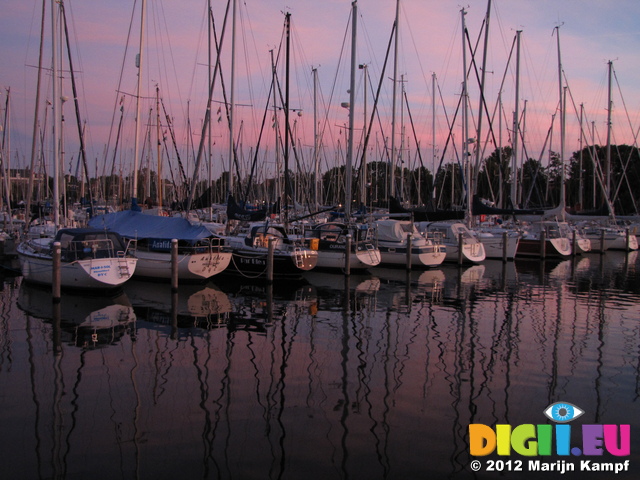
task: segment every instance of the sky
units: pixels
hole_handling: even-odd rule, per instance
[[[245,168],[260,144],[259,162],[267,173],[276,169],[274,124],[283,125],[282,108],[273,113],[273,99],[266,101],[272,80],[271,55],[283,57],[284,12],[291,13],[290,70],[290,119],[301,168],[309,169],[313,162],[314,120],[322,142],[321,169],[344,164],[349,111],[353,111],[356,149],[361,143],[365,115],[371,116],[374,94],[379,87],[378,114],[373,126],[366,158],[379,160],[390,148],[392,131],[405,166],[415,168],[421,161],[429,170],[453,160],[463,147],[462,114],[454,115],[462,92],[464,65],[471,66],[472,56],[468,48],[463,58],[462,12],[477,66],[467,80],[469,137],[474,138],[480,107],[477,73],[485,60],[485,106],[480,141],[475,143],[487,155],[500,143],[508,145],[516,103],[516,32],[520,31],[518,110],[523,119],[526,156],[546,162],[545,139],[553,151],[560,152],[558,50],[566,95],[565,158],[595,135],[597,145],[606,143],[608,62],[612,62],[612,143],[634,144],[640,123],[640,5],[636,0],[492,0],[486,54],[484,48],[487,1],[400,0],[397,55],[396,128],[392,130],[394,51],[393,42],[386,70],[382,72],[397,7],[394,0],[358,0],[357,5],[356,63],[367,68],[356,68],[354,102],[348,109],[340,105],[349,101],[352,2],[348,0],[297,0],[237,0],[234,83],[234,133]],[[135,58],[140,34],[140,0],[64,1],[80,110],[91,175],[132,169],[136,80]],[[206,0],[150,0],[147,7],[142,75],[142,135],[156,136],[156,87],[161,101],[161,131],[169,153],[163,153],[163,176],[178,172],[177,149],[189,178],[192,174],[206,108],[208,84],[207,7]],[[5,147],[12,168],[24,168],[30,163],[42,8],[42,0],[6,0],[0,22],[1,108]],[[213,97],[211,167],[214,178],[227,168],[229,130],[223,107],[230,102],[231,68],[231,23],[230,19],[221,46],[221,65],[226,97],[217,79]],[[64,109],[64,170],[75,175],[78,156],[78,135],[65,52],[63,83]],[[50,120],[43,100],[51,97],[51,70],[43,70],[39,120],[45,158],[51,153]],[[44,69],[51,66],[51,0],[45,0]],[[227,1],[211,0],[217,37],[221,37]],[[285,62],[278,59],[276,71],[281,91],[285,88]],[[495,141],[487,143],[487,115],[491,116]],[[174,150],[163,111],[167,110],[177,146]],[[122,107],[122,131],[116,135]],[[586,140],[580,134],[580,111]],[[366,100],[364,71],[368,74]],[[10,110],[4,121],[8,96]],[[317,74],[315,94],[313,71]]]

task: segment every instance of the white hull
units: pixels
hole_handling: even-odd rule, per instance
[[[476,236],[483,245],[487,259],[505,259],[510,260],[514,259],[516,254],[520,236],[517,232],[510,232],[505,230],[506,235],[503,235],[503,232],[488,232],[480,231],[476,232]]]
[[[122,258],[106,258],[79,260],[67,263],[61,261],[60,275],[61,287],[66,288],[99,289],[119,287],[128,280],[136,269],[137,259],[128,257]],[[53,259],[51,255],[41,254],[33,251],[23,242],[17,249],[24,279],[30,282],[48,285],[52,285],[53,273]]]
[[[561,238],[546,239],[544,255],[546,257],[569,257],[572,253],[571,240],[565,237],[559,237]],[[541,243],[540,237],[537,235],[525,235],[520,241],[517,255],[520,257],[536,257],[541,258],[543,254],[540,247]]]
[[[351,252],[349,259],[349,268],[355,270],[367,269],[375,266],[381,263],[381,254],[376,248],[369,250],[364,250],[356,252]],[[334,251],[328,250],[319,250],[316,268],[331,269],[345,269],[345,254],[344,250],[338,250]]]
[[[486,252],[483,243],[480,242],[472,244],[463,244],[462,259],[463,262],[480,263],[486,259]],[[446,245],[447,252],[445,261],[450,262],[458,262],[459,258],[458,254],[459,250],[458,245],[450,245]]]
[[[226,244],[233,253],[232,261],[230,270],[234,270],[238,273],[249,278],[257,278],[266,276],[268,268],[269,244],[273,249],[273,276],[278,277],[297,276],[316,267],[319,257],[318,252],[291,241],[282,227],[278,225],[269,225],[256,224],[251,227],[249,234],[233,235],[225,237]]]
[[[445,222],[420,222],[418,227],[420,231],[425,232],[429,238],[433,237],[440,242],[446,247],[446,262],[459,262],[459,237],[462,236],[462,262],[480,263],[484,261],[487,256],[483,243],[473,236],[464,224],[457,222],[453,223]]]
[[[412,267],[433,267],[441,265],[445,259],[447,254],[444,250],[434,246],[426,246],[422,247],[412,247],[410,258]],[[406,247],[402,246],[395,246],[385,245],[384,242],[379,242],[379,246],[381,258],[381,265],[402,266],[407,266],[407,254]]]
[[[586,237],[590,239],[591,243],[592,251],[597,252],[603,252],[609,250],[632,250],[630,251],[638,250],[638,240],[636,236],[632,234],[627,235],[626,232],[605,231],[604,235],[599,232],[592,233],[592,232],[586,234]]]
[[[213,251],[204,253],[178,254],[178,277],[179,281],[203,281],[225,270],[231,262],[232,252]],[[171,252],[166,252],[144,251],[138,250],[135,255],[138,259],[138,264],[135,273],[136,277],[152,278],[170,280],[172,275]]]
[[[589,239],[585,237],[581,237],[576,239],[576,254],[587,253],[591,251],[592,249],[592,245],[590,239]]]

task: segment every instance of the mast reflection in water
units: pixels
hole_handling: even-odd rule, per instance
[[[542,411],[554,401],[571,402],[585,411],[579,423],[639,424],[640,277],[637,254],[609,252],[561,262],[510,263],[490,262],[471,267],[444,266],[435,270],[373,269],[371,275],[346,277],[313,271],[305,274],[305,282],[277,283],[269,287],[223,277],[205,285],[182,287],[173,295],[168,285],[135,282],[116,298],[89,299],[66,295],[55,309],[47,292],[24,285],[18,277],[3,282],[0,324],[0,416],[4,441],[0,447],[0,465],[5,478],[321,478],[476,478],[469,467],[468,424],[547,424]],[[640,469],[640,441],[631,435],[631,469],[615,478],[637,478]]]

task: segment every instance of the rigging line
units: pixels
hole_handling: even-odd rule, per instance
[[[174,192],[177,190],[177,183],[175,178],[173,169],[171,165],[171,161],[169,153],[169,149],[166,140],[166,135],[163,135],[163,139],[162,140],[164,147],[164,151],[166,155],[168,166],[169,164],[169,170],[171,182],[172,183]],[[183,184],[184,182],[187,179],[183,179]],[[180,164],[180,168],[182,168],[181,166]]]
[[[346,47],[347,39],[347,35],[349,31],[349,27],[351,20],[351,12],[347,21],[347,25],[344,33],[342,45],[338,59],[338,65],[336,69],[334,78],[329,99],[327,104],[329,105],[333,104],[334,95],[337,87],[337,81],[340,67]],[[324,138],[325,131],[327,130],[330,125],[329,113],[329,108],[325,107],[325,115],[323,125],[320,131],[319,136],[320,140]],[[335,139],[333,137],[333,130],[329,128],[329,132],[332,137],[333,143],[335,143]]]
[[[440,87],[438,81],[438,90],[440,97],[443,109],[449,130],[449,134],[448,134],[437,171],[441,169],[448,146],[452,138],[452,134],[453,126],[457,117],[462,101],[462,95],[460,95],[456,109],[454,113],[453,120],[454,121],[450,122],[448,116],[445,106],[444,101]],[[463,170],[460,164],[460,160],[455,143],[451,142],[453,146],[454,150],[455,158],[457,159],[457,163],[461,171],[461,176]],[[439,204],[441,199],[444,192],[444,188],[442,188],[440,192],[441,193],[440,198],[435,204]],[[443,179],[443,183],[446,178],[446,171]],[[434,179],[434,189],[435,187],[435,177]]]
[[[129,26],[125,43],[125,48],[120,70],[113,107],[113,111],[110,125],[107,139],[107,143],[104,152],[104,158],[102,174],[104,176],[107,162],[107,158],[109,151],[116,113],[118,110],[118,105],[120,101],[120,93],[122,86],[127,55],[133,27],[137,0],[134,0]],[[116,153],[114,150],[114,164]],[[122,121],[122,115],[121,117],[120,124]],[[117,149],[117,144],[115,148]]]
[[[604,192],[604,175],[600,165],[596,157],[594,160],[592,151],[590,147],[588,151],[593,164],[594,169],[594,173],[603,192]],[[617,196],[617,192],[620,186],[620,182],[616,191],[616,194],[613,199],[610,199],[605,197],[605,201],[607,204],[610,212],[613,212],[613,204]],[[574,108],[574,112],[575,112],[577,116],[577,107],[570,88],[568,87],[569,97]],[[587,137],[583,127],[581,125],[581,132],[582,136]],[[635,199],[634,202],[634,207],[637,211],[635,204]],[[622,179],[619,180],[622,182]]]
[[[168,50],[169,54],[169,62],[167,62],[164,54],[161,56],[163,71],[158,74],[165,77],[168,86],[168,80],[169,76],[167,72],[170,70],[173,71],[174,75],[175,88],[170,89],[169,94],[173,93],[174,90],[177,91],[179,105],[184,105],[185,102],[182,101],[182,95],[180,87],[181,83],[178,78],[177,72],[178,72],[175,61],[175,57],[171,42],[171,37],[167,23],[163,2],[152,2],[156,5],[159,5],[157,13],[153,9],[151,10],[157,14],[154,17],[154,25],[159,33],[161,28],[165,35],[160,34],[156,37],[160,39],[161,49],[159,50],[163,53]],[[171,69],[167,68],[167,63],[171,64]],[[165,48],[165,37],[167,46]],[[183,115],[186,115],[183,110]]]
[[[616,86],[618,87],[618,91],[620,95],[621,101],[625,112],[625,116],[629,124],[630,129],[633,137],[634,144],[637,148],[638,131],[634,132],[634,130],[624,98],[622,94],[620,83],[619,83],[615,69],[612,68],[614,78],[616,82]]]
[[[629,190],[631,200],[633,204],[634,210],[636,212],[638,211],[636,203],[634,198],[633,191],[629,183],[629,180],[627,172],[627,168],[631,160],[633,150],[631,149],[628,156],[626,162],[622,166],[622,172],[615,192],[611,200],[611,204],[614,205],[617,199],[624,180]],[[620,147],[616,141],[616,150],[618,159],[622,165],[622,160],[621,156]]]
[[[93,208],[93,196],[86,156],[86,152],[84,140],[84,133],[82,128],[75,77],[73,67],[70,43],[69,42],[69,33],[67,23],[66,11],[63,2],[60,5],[64,30],[66,41],[72,90],[73,97],[80,145],[80,153],[82,157],[83,166],[88,188],[90,206],[91,212]]]
[[[229,120],[228,104],[226,101],[226,93],[224,86],[223,78],[220,66],[220,60],[222,43],[224,39],[227,22],[229,13],[231,0],[228,0],[226,9],[219,43],[212,10],[208,12],[211,17],[213,32],[213,36],[217,54],[214,72],[209,90],[208,99],[211,99],[213,92],[217,75],[220,74],[220,79],[223,89],[223,96],[225,100],[227,119]],[[195,194],[195,186],[204,150],[207,129],[211,118],[211,102],[208,100],[204,120],[202,126],[202,132],[194,167],[194,171],[192,179],[192,185],[187,202],[187,211],[189,211]],[[230,170],[229,175],[233,174]]]
[[[525,209],[530,203],[531,199],[534,189],[538,194],[539,198],[542,198],[542,193],[538,191],[537,184],[537,176],[541,167],[542,158],[546,149],[548,140],[550,140],[554,122],[555,120],[555,115],[556,114],[552,115],[552,120],[547,132],[547,134],[541,150],[539,158],[537,159],[536,168],[531,179],[531,183],[524,205]],[[513,199],[510,200],[513,206]],[[526,153],[526,147],[525,150]]]
[[[360,162],[357,167],[359,170],[364,158],[364,153],[368,147],[370,139],[371,132],[373,125],[374,118],[378,118],[379,123],[381,124],[381,120],[379,114],[377,106],[379,101],[384,77],[390,54],[397,26],[394,20],[389,38],[385,59],[381,72],[377,90],[374,99],[374,103],[370,117],[370,119],[364,141],[364,144],[362,148],[363,154],[360,158]],[[385,147],[385,153],[387,150]]]
[[[245,71],[248,72],[248,78],[252,78],[251,71],[251,63],[249,60],[248,46],[249,42],[247,40],[247,32],[253,33],[253,31],[245,26],[245,22],[244,9],[240,8],[238,11],[238,15],[241,27],[240,30],[242,34],[242,46],[244,54]],[[255,95],[253,86],[253,82],[247,82],[247,89],[250,100],[250,104],[255,105]],[[253,118],[253,124],[257,125],[257,119],[255,116],[255,110],[251,109],[250,111]],[[246,7],[246,3],[242,1],[242,5]],[[256,56],[260,59],[260,55]],[[261,68],[259,72],[263,72]],[[237,178],[241,178],[239,174]],[[237,169],[239,169],[238,165]]]
[[[174,132],[172,126],[171,120],[165,107],[163,98],[161,98],[160,102],[162,106],[165,117],[167,123],[167,127],[170,133],[171,138],[175,153],[176,153],[178,164],[180,170],[182,182],[186,184],[187,180],[186,174],[182,163],[179,150],[176,141]]]
[[[475,49],[472,49],[468,32],[466,36],[468,46],[471,52],[471,60],[470,71],[472,67],[480,89],[480,97],[481,107],[479,110],[478,124],[476,128],[475,120],[472,116],[476,133],[479,131],[483,110],[488,119],[489,117],[489,112],[485,94],[484,95],[484,90],[475,59],[477,49],[478,49],[480,37],[478,40]],[[494,145],[498,145],[493,128],[492,122],[489,121],[487,137],[490,135]],[[478,151],[478,155],[476,159],[476,168],[479,168],[479,160],[480,150],[476,144]],[[506,69],[500,89],[501,91],[504,84],[504,80],[506,76]],[[480,143],[480,138],[476,138],[476,143]],[[510,55],[508,61],[511,59],[511,53]],[[470,114],[473,115],[473,110]]]
[[[489,131],[487,134],[487,140],[485,140],[485,146],[488,141],[489,134],[493,137],[493,142],[497,149],[502,147],[500,146],[495,138],[495,134],[493,128],[493,124],[495,120],[496,111],[498,115],[502,115],[503,111],[499,108],[501,103],[500,100],[511,60],[516,43],[516,37],[514,36],[509,54],[507,60],[498,93],[498,99],[495,104],[494,109],[490,117],[489,126]],[[502,164],[502,160],[500,160],[500,169],[503,174],[505,173],[505,168]],[[506,114],[504,118],[507,124]],[[488,110],[487,112],[487,116],[489,119]],[[510,137],[507,138],[510,142]],[[485,107],[486,109],[486,102]]]
[[[285,122],[286,133],[288,131],[290,146],[294,154],[294,158],[298,167],[300,166],[300,161],[298,153],[297,145],[289,122]],[[275,73],[277,87],[276,89],[280,98],[281,104],[285,106],[285,102],[282,94],[282,90],[280,86],[279,78],[276,70]],[[286,144],[283,148],[288,148]],[[284,108],[288,108],[288,104],[287,106]]]
[[[251,164],[251,169],[248,180],[246,184],[244,199],[246,201],[249,197],[249,190],[253,182],[253,177],[258,160],[259,149],[262,137],[265,127],[269,110],[269,105],[271,97],[273,90],[273,81],[267,96],[266,103],[260,130],[255,149],[254,158]],[[239,200],[243,200],[242,198]]]
[[[420,70],[422,73],[423,79],[425,82],[425,86],[427,94],[431,94],[430,89],[430,75],[427,79],[424,68],[421,61],[413,32],[411,28],[411,24],[406,14],[403,3],[401,9],[405,19],[404,25],[408,28],[418,63]]]

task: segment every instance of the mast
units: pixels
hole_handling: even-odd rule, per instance
[[[136,101],[136,115],[135,120],[136,124],[134,146],[134,163],[131,208],[132,211],[142,211],[137,201],[138,178],[140,147],[140,126],[141,104],[140,100],[141,96],[142,76],[144,37],[144,32],[146,9],[146,0],[142,0],[141,7],[141,22],[139,46],[139,51],[136,62],[136,66],[138,70]]]
[[[354,145],[354,115],[355,93],[356,47],[357,21],[357,0],[352,2],[352,35],[351,58],[350,86],[349,115],[349,134],[346,166],[345,205],[345,220],[349,223],[351,214],[352,186],[352,169]]]
[[[497,202],[501,208],[505,208],[505,205],[503,191],[503,170],[502,166],[503,160],[502,135],[502,90],[499,91],[498,98],[498,149],[499,181],[499,186]]]
[[[488,45],[489,29],[491,6],[491,0],[488,0],[486,15],[483,56],[481,72],[479,105],[478,114],[478,122],[476,138],[478,143],[480,141],[482,130],[483,111],[484,101],[485,103],[484,95],[486,64]],[[479,169],[481,152],[480,146],[476,144],[476,154],[475,165],[476,169]],[[470,202],[468,202],[468,211],[471,215],[471,209]],[[469,182],[471,196],[475,193],[471,189],[471,182]]]
[[[433,188],[433,185],[435,185],[435,178],[436,174],[435,170],[436,160],[436,96],[435,92],[436,88],[436,76],[435,71],[432,75],[432,190],[430,197],[430,200],[432,200],[435,206],[435,188]]]
[[[156,146],[157,162],[157,200],[158,208],[162,209],[163,200],[162,183],[162,172],[161,149],[161,129],[159,107],[160,107],[159,94],[159,87],[160,86],[156,85],[156,130],[157,142]]]
[[[314,188],[314,196],[315,210],[319,211],[320,200],[319,195],[320,191],[319,166],[318,137],[317,107],[317,93],[318,79],[317,68],[312,68],[313,80],[313,99],[314,111],[313,115],[314,121],[314,174],[315,181]]]
[[[363,149],[361,164],[360,183],[360,198],[363,205],[366,205],[367,176],[366,149],[366,144]],[[367,117],[367,91],[368,69],[368,64],[360,64],[358,68],[363,70],[363,82],[364,86],[363,99],[363,107],[364,115],[363,131],[366,131]]]
[[[213,210],[212,206],[213,200],[212,175],[212,127],[211,122],[207,122],[207,147],[208,169],[208,180],[207,184],[209,188],[208,207],[209,221],[213,221]],[[208,85],[212,85],[212,29],[213,29],[211,0],[208,0],[207,5],[207,14],[208,18],[207,25],[207,44],[208,78]],[[207,100],[207,112],[210,114],[212,106],[212,95],[209,93]]]
[[[60,217],[59,178],[59,155],[60,113],[61,115],[60,95],[58,81],[58,44],[57,37],[59,9],[57,0],[51,0],[52,36],[52,111],[53,119],[52,135],[53,175],[53,195],[54,227],[57,229],[60,225]]]
[[[288,223],[288,208],[289,196],[291,192],[289,174],[289,141],[290,143],[289,120],[290,78],[290,18],[291,14],[288,11],[285,16],[285,28],[286,50],[285,77],[285,103],[284,107],[285,125],[284,150],[283,152],[284,170],[284,213],[285,211],[284,220],[286,226]]]
[[[468,147],[469,143],[468,132],[468,113],[467,70],[466,47],[466,29],[465,18],[466,12],[464,8],[461,10],[462,32],[463,62],[463,83],[462,100],[463,104],[462,113],[462,135],[463,169],[466,165],[467,186],[466,199],[468,213],[470,212],[471,206],[470,194],[471,182],[469,154]]]
[[[391,147],[390,184],[389,192],[391,196],[395,196],[395,165],[396,161],[395,154],[396,156],[395,143],[395,131],[397,103],[397,80],[398,58],[398,46],[399,18],[400,0],[396,0],[395,27],[394,50],[394,61],[393,84],[392,104]]]
[[[606,151],[606,162],[604,171],[605,175],[605,193],[606,201],[610,202],[611,174],[611,128],[612,106],[612,61],[608,61],[608,89],[607,112],[607,128]]]
[[[515,107],[513,119],[513,130],[512,153],[511,180],[511,205],[515,208],[517,201],[517,165],[519,130],[519,86],[520,64],[520,39],[522,31],[518,30],[516,34],[517,51],[516,58],[516,77],[515,100]]]
[[[559,203],[563,210],[563,216],[564,218],[565,196],[564,173],[565,143],[566,124],[565,121],[566,89],[563,85],[561,54],[559,32],[559,26],[556,27],[557,43],[558,67],[559,108],[560,120],[560,156],[559,160],[560,168],[560,194]]]
[[[214,83],[221,65],[220,61],[223,42],[225,35],[229,8],[232,0],[228,0],[224,18],[223,27],[219,44],[214,31],[214,39],[216,43],[217,56],[213,74],[209,77],[211,80],[209,86],[208,100],[207,104],[209,108],[206,109],[201,131],[201,135],[192,178],[191,185],[187,201],[187,212],[191,209],[195,192],[195,187],[199,171],[203,153],[205,149],[205,141],[207,138],[207,130],[211,125],[211,110],[210,99],[212,98],[215,85]],[[210,22],[211,26],[215,28],[215,23],[211,11],[209,11]]]
[[[38,136],[39,113],[40,107],[40,96],[43,58],[44,31],[46,11],[46,0],[43,0],[42,5],[41,28],[40,41],[39,46],[38,69],[36,90],[35,106],[31,150],[30,173],[28,183],[28,188],[26,204],[26,215],[29,216],[30,214],[33,191],[34,174],[36,153],[36,148]]]
[[[274,141],[275,171],[276,172],[275,179],[275,197],[277,199],[282,197],[282,183],[281,178],[278,172],[280,172],[280,151],[278,115],[277,95],[275,94],[277,82],[276,73],[276,66],[273,49],[271,49],[270,53],[272,72],[272,87],[274,92],[273,101],[273,111],[275,142]]]
[[[235,98],[235,60],[236,38],[236,23],[237,0],[233,0],[232,15],[232,27],[231,68],[231,74],[229,118],[229,143],[228,152],[229,178],[228,182],[229,186],[228,191],[228,196],[233,193],[234,180],[233,179],[234,149],[234,128]]]
[[[580,209],[584,209],[583,200],[583,187],[584,187],[583,183],[584,179],[583,170],[583,154],[584,134],[583,125],[584,105],[582,102],[580,105],[580,115],[579,122],[580,126],[579,149],[579,172],[580,170],[579,179],[578,198],[578,202],[580,206]]]
[[[9,229],[10,232],[12,228],[11,199],[10,181],[10,147],[5,148],[5,139],[7,138],[8,122],[10,117],[9,113],[10,99],[10,88],[7,87],[3,122],[0,124],[1,128],[0,152],[0,175],[2,178],[2,184],[0,187],[0,192],[4,191],[4,194],[6,198],[7,214]],[[0,213],[2,212],[4,199],[2,195],[0,195]],[[4,153],[8,151],[8,155]]]

